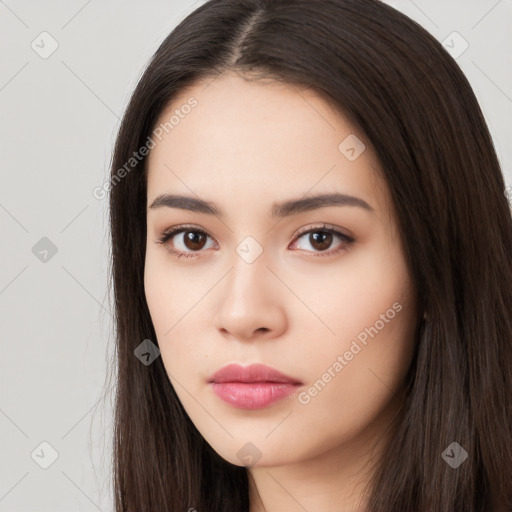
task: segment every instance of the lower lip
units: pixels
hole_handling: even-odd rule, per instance
[[[278,401],[287,397],[295,392],[298,386],[297,384],[287,383],[277,383],[267,382],[251,383],[229,382],[227,383],[212,383],[212,389],[222,400],[235,407],[245,409],[254,410],[266,407]]]

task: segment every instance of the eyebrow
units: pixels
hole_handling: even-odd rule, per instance
[[[348,206],[361,208],[371,213],[375,213],[374,208],[362,199],[357,197],[339,193],[331,193],[290,200],[279,203],[273,203],[271,213],[273,217],[285,217],[298,214],[304,212],[332,206]],[[223,212],[213,203],[196,197],[181,195],[167,194],[163,194],[156,197],[149,207],[149,209],[156,209],[164,207],[171,208],[176,208],[216,216],[223,217]]]

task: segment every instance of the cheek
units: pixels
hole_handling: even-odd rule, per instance
[[[405,303],[402,310],[379,330],[367,329],[364,323],[357,327],[354,323],[350,328],[356,335],[339,338],[335,345],[316,345],[316,350],[305,356],[308,363],[301,375],[307,375],[307,382],[297,400],[294,417],[296,435],[301,439],[309,439],[304,449],[311,454],[329,450],[341,443],[350,442],[365,432],[374,432],[390,421],[394,413],[393,401],[398,397],[411,362],[413,350],[413,322],[409,317]],[[366,338],[365,343],[361,342],[357,335],[363,333]]]
[[[197,346],[192,346],[193,340],[201,339],[200,334],[194,332],[194,328],[198,325],[194,316],[198,310],[196,305],[208,288],[194,286],[178,267],[169,263],[167,255],[158,254],[147,252],[145,265],[144,276],[145,297],[157,338],[164,366],[179,396],[180,393],[180,382],[187,385],[188,390],[197,373],[192,369],[197,353]]]
[[[173,366],[173,362],[181,359],[172,346],[172,340],[176,338],[176,333],[179,327],[178,318],[179,309],[175,297],[180,296],[179,281],[173,281],[168,272],[159,264],[151,256],[147,255],[144,273],[144,278],[145,296],[152,322],[157,338],[163,364],[172,381],[176,371]]]
[[[411,327],[406,321],[399,320],[398,316],[377,333],[369,334],[365,343],[360,342],[357,337],[345,339],[338,344],[338,350],[324,351],[321,357],[317,351],[316,359],[312,361],[309,373],[308,385],[301,397],[302,413],[308,420],[308,431],[317,429],[325,435],[323,442],[326,446],[341,438],[348,440],[376,421],[383,421],[382,416],[401,387],[411,362],[413,350],[413,335]],[[405,308],[399,314],[405,314]]]
[[[308,386],[301,402],[309,410],[308,417],[325,419],[326,413],[336,425],[351,425],[356,430],[379,414],[402,384],[412,359],[416,321],[416,304],[410,277],[401,253],[396,250],[359,253],[350,274],[340,268],[339,275],[333,275],[327,294],[332,299],[327,308],[323,306],[323,319],[336,334],[323,337],[322,343],[312,343],[305,347],[301,357],[308,364],[302,363],[303,375],[308,375]]]
[[[176,268],[171,265],[168,259],[169,255],[163,250],[159,250],[149,249],[146,254],[144,273],[144,280],[145,296],[156,332],[165,332],[176,322],[175,318],[181,310],[179,297],[183,298],[186,291],[183,288],[183,281],[177,274]]]
[[[295,269],[293,274],[285,275],[285,281],[294,283],[294,293],[302,299],[312,314],[305,310],[303,304],[297,303],[290,310],[303,332],[308,333],[303,339],[309,336],[311,340],[322,339],[332,347],[339,349],[347,342],[378,322],[378,331],[382,326],[381,315],[385,315],[387,333],[404,319],[414,315],[414,298],[408,269],[398,246],[390,246],[384,236],[374,242],[345,255],[336,265],[320,266],[309,277],[303,268],[301,273]],[[318,354],[316,345],[311,351],[312,358]],[[306,275],[301,279],[297,279],[298,272]]]

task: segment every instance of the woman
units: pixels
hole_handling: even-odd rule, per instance
[[[512,510],[512,372],[512,220],[504,180],[487,126],[472,89],[455,62],[432,36],[406,16],[374,0],[210,0],[187,17],[161,44],[132,95],[119,132],[113,158],[110,197],[113,281],[117,324],[118,388],[115,423],[114,476],[116,511],[369,511],[481,512]]]

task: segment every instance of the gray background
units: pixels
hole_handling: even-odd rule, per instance
[[[0,221],[1,232],[0,275],[1,360],[0,369],[0,511],[112,511],[110,440],[112,400],[106,366],[113,353],[112,318],[108,295],[107,273],[109,252],[107,201],[94,198],[92,190],[106,182],[114,137],[128,99],[148,59],[172,28],[203,1],[132,1],[123,0],[37,1],[0,0],[0,150],[1,160]],[[510,188],[512,181],[512,58],[512,0],[435,1],[389,0],[388,3],[410,16],[459,54],[458,62],[471,83],[484,112]]]

